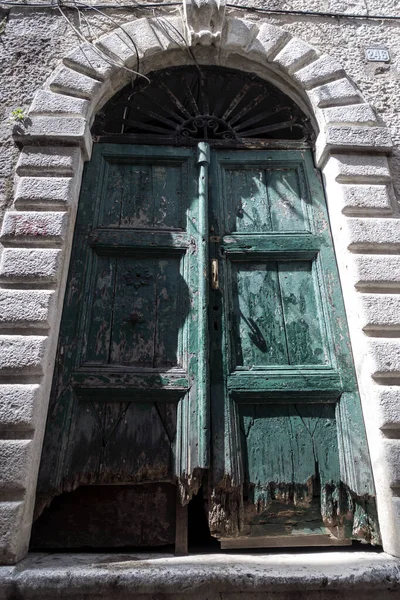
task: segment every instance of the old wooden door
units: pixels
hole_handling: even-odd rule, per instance
[[[105,144],[96,145],[83,182],[61,328],[57,361],[38,484],[36,515],[53,500],[49,510],[44,511],[33,530],[34,547],[85,546],[148,546],[175,543],[176,487],[178,483],[178,506],[186,502],[201,483],[200,472],[208,466],[207,413],[206,297],[204,273],[206,266],[206,195],[199,195],[196,150],[183,148],[143,147]]]
[[[379,542],[374,500],[374,490],[361,409],[352,361],[345,316],[323,194],[310,151],[219,151],[212,153],[210,177],[210,256],[218,263],[218,286],[214,285],[210,296],[212,468],[212,478],[209,494],[209,526],[225,548],[285,545],[307,545],[344,544],[352,538]]]
[[[352,538],[378,541],[371,471],[326,211],[320,184],[308,151],[212,151],[202,142],[200,149],[98,144],[84,178],[60,336],[59,349],[38,486],[37,515],[57,494],[72,492],[56,499],[37,521],[33,536],[36,546],[147,546],[173,543],[176,520],[184,518],[174,506],[187,503],[203,484],[210,531],[226,547],[347,543]],[[67,515],[64,536],[60,536],[59,515]]]

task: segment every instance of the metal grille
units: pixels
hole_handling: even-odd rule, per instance
[[[312,139],[312,128],[309,120],[294,102],[271,84],[253,75],[220,67],[203,67],[183,66],[153,72],[148,75],[150,82],[142,78],[127,86],[107,103],[95,120],[92,132],[96,139],[122,141],[144,140],[149,143],[163,141],[180,145],[192,143],[201,140],[217,142],[221,145],[230,145],[251,140],[301,142],[309,144]]]

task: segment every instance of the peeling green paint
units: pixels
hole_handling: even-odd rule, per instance
[[[349,347],[347,328],[322,190],[308,151],[217,151],[200,142],[199,149],[119,145],[95,145],[92,161],[87,165],[81,194],[38,488],[37,515],[56,495],[83,485],[141,484],[152,481],[176,483],[181,503],[186,505],[205,481],[210,531],[228,547],[230,538],[249,546],[274,540],[309,536],[310,543],[345,543],[353,538],[379,544],[372,477],[359,397]],[[209,260],[217,263],[219,286],[210,290]]]

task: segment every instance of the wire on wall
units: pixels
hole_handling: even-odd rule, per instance
[[[400,21],[400,16],[392,15],[382,15],[350,13],[341,13],[318,11],[312,11],[292,9],[280,9],[264,8],[248,5],[242,5],[231,3],[227,3],[228,7],[237,9],[275,15],[295,15],[309,17],[319,17],[351,19],[373,20]],[[78,4],[82,10],[98,9],[103,10],[107,9],[118,10],[148,9],[165,7],[169,7],[181,5],[181,2],[172,2],[148,3],[142,4],[134,2],[127,4],[103,3],[88,5],[78,2],[64,1],[63,8],[75,8]],[[25,3],[9,0],[0,0],[0,7],[17,7],[21,9],[42,8],[42,9],[57,8],[57,2],[45,3]]]

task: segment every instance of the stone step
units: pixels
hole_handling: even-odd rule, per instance
[[[293,553],[224,553],[200,554],[178,557],[166,553],[110,554],[51,554],[32,553],[15,567],[0,567],[0,599],[30,600],[62,598],[108,600],[164,600],[363,600],[394,600],[400,597],[400,561],[382,552],[351,550]]]

